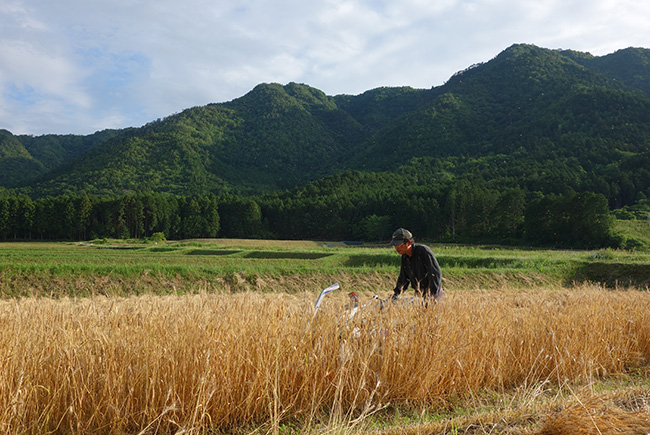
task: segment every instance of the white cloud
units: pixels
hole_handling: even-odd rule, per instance
[[[410,86],[424,88],[440,85],[455,72],[477,62],[487,61],[515,42],[531,43],[550,48],[569,48],[601,55],[632,45],[645,46],[650,5],[641,0],[435,0],[405,0],[398,2],[383,0],[237,0],[200,0],[143,2],[136,0],[59,0],[51,3],[38,0],[0,0],[0,41],[0,126],[16,133],[89,133],[98,129],[137,126],[188,107],[229,100],[241,96],[261,82],[304,82],[329,94],[358,93],[379,86]]]
[[[32,46],[28,43],[21,41],[8,41],[0,46],[0,63],[6,83],[10,80],[12,85],[20,92],[35,92],[43,96],[66,100],[71,104],[86,108],[90,105],[90,98],[79,88],[78,84],[83,78],[81,73],[63,56],[48,52],[39,47]]]

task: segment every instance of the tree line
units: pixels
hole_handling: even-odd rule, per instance
[[[148,238],[156,234],[167,239],[210,238],[258,238],[385,241],[396,227],[405,227],[411,230],[419,240],[518,243],[586,248],[620,245],[612,236],[612,218],[605,195],[590,192],[544,195],[515,188],[500,190],[465,181],[448,187],[414,186],[407,192],[390,189],[363,188],[362,182],[353,190],[330,189],[328,194],[323,194],[313,185],[289,192],[250,197],[229,194],[184,196],[156,193],[130,194],[118,196],[67,195],[34,199],[22,194],[0,198],[0,240],[89,240],[105,238]],[[342,180],[331,179],[334,184]]]

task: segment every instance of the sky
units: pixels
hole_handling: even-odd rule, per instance
[[[649,48],[650,2],[643,0],[0,0],[0,128],[16,134],[89,134],[102,129],[136,127],[195,106],[224,102],[243,96],[260,83],[304,83],[331,95],[345,94],[356,95],[381,86],[408,86],[425,89],[442,85],[456,72],[491,59],[514,43],[526,43],[552,49],[572,49],[602,56],[630,46]]]

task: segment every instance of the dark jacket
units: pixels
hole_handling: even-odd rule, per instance
[[[410,284],[413,289],[424,296],[437,296],[441,289],[441,271],[438,262],[430,248],[425,245],[419,245],[413,244],[412,256],[402,255],[401,262],[401,269],[394,292],[395,296],[399,295],[402,291],[407,289]]]

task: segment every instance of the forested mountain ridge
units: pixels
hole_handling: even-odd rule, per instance
[[[618,80],[627,85],[640,90],[650,96],[650,76],[648,73],[650,69],[650,50],[630,47],[601,57],[597,57],[584,53],[572,51],[564,51],[561,53],[571,58],[578,63],[596,71],[600,72],[610,78]]]
[[[88,193],[163,192],[178,194],[198,194],[231,192],[258,193],[288,189],[348,170],[385,171],[414,164],[424,174],[448,158],[456,178],[461,167],[470,172],[465,177],[480,177],[487,181],[552,193],[572,189],[603,193],[614,207],[628,204],[647,188],[646,174],[636,171],[638,164],[649,160],[650,132],[650,49],[629,48],[601,57],[572,51],[547,49],[521,44],[511,46],[493,59],[455,74],[444,85],[425,90],[407,88],[377,88],[356,96],[327,96],[321,91],[302,84],[260,84],[243,97],[227,102],[192,108],[138,128],[100,132],[87,136],[13,136],[7,132],[0,139],[0,165],[21,169],[2,171],[1,185],[10,188],[21,184],[20,191],[33,196]],[[6,164],[21,159],[23,166]],[[623,199],[617,190],[627,192]]]
[[[503,153],[508,154],[520,150],[524,156],[533,156],[537,159],[558,155],[580,155],[599,153],[601,158],[617,158],[615,149],[636,152],[647,150],[650,136],[650,94],[645,94],[643,88],[634,88],[634,84],[644,85],[643,79],[629,80],[630,85],[604,74],[612,68],[590,69],[559,52],[526,45],[518,45],[510,48],[488,62],[457,73],[444,85],[436,89],[437,95],[433,101],[375,133],[355,157],[355,167],[373,170],[389,168],[399,156],[419,157],[478,156]],[[650,78],[650,63],[637,62],[637,70],[643,69],[646,77]],[[620,53],[617,58],[624,58],[626,54]],[[617,76],[623,75],[619,70],[615,70]]]
[[[181,194],[202,193],[229,190],[234,186],[239,191],[260,191],[291,187],[331,173],[327,168],[336,167],[335,163],[362,131],[361,125],[349,115],[337,108],[332,98],[308,86],[291,83],[285,86],[274,84],[261,84],[244,96],[229,102],[192,108],[136,129],[129,129],[86,152],[81,156],[66,163],[35,183],[32,191],[37,195],[73,192],[107,193],[129,191],[154,191]]]
[[[102,144],[112,137],[127,130],[104,130],[87,136],[73,135],[44,135],[35,137],[25,135],[15,136],[6,130],[0,130],[0,187],[13,187],[33,183],[37,183],[40,178],[47,176],[51,177],[58,172],[65,172],[65,165],[96,145]]]
[[[20,181],[28,174],[40,173],[44,170],[42,164],[33,158],[20,141],[7,130],[0,130],[0,186],[5,185],[10,185]]]

